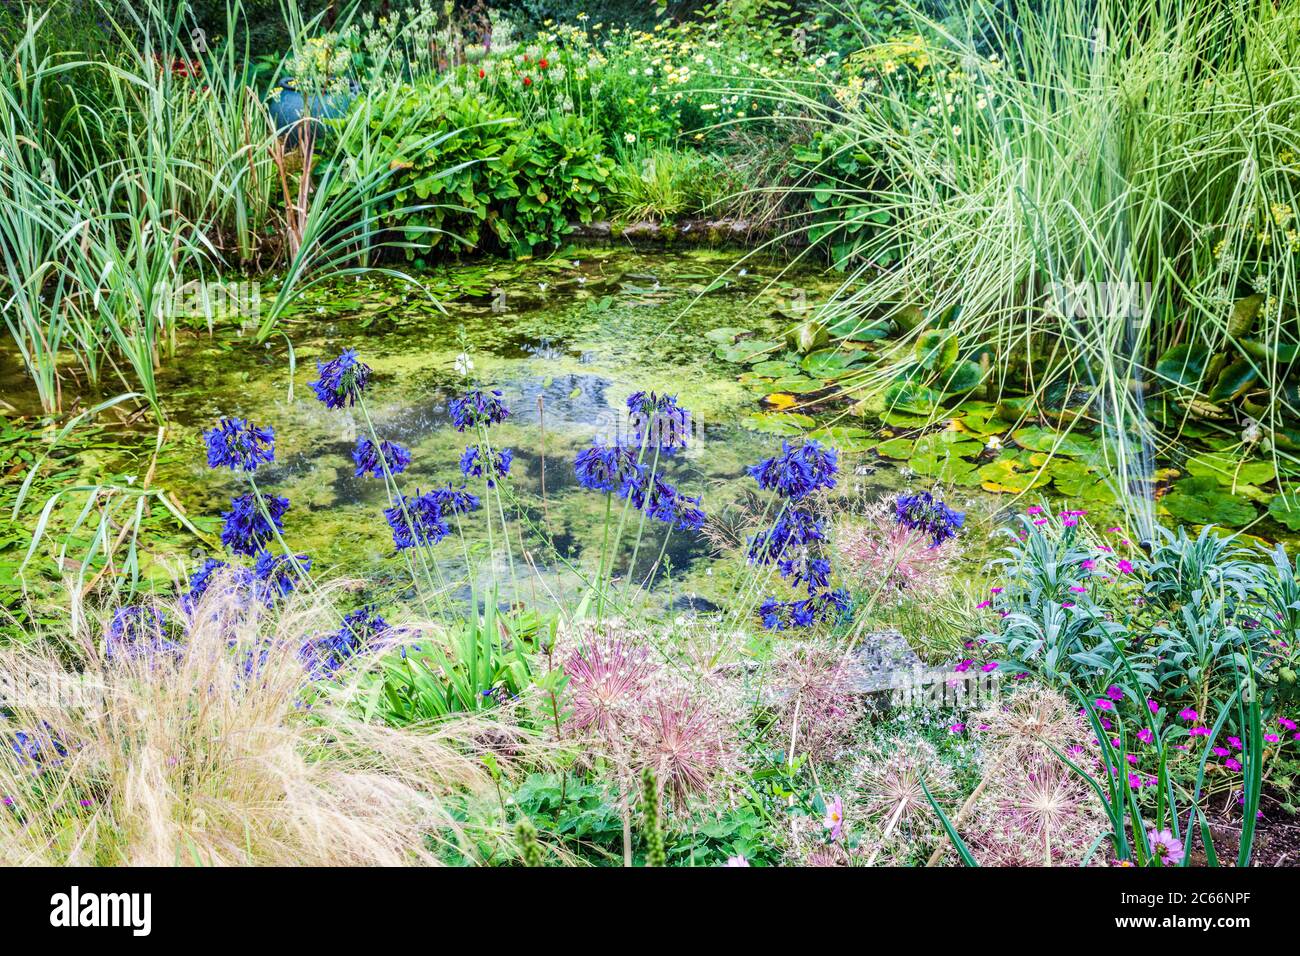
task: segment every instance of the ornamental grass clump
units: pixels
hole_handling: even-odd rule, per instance
[[[0,667],[23,687],[61,688],[57,697],[34,692],[9,699],[0,721],[0,863],[7,865],[380,865],[437,863],[444,849],[471,853],[447,802],[488,793],[492,783],[477,753],[485,722],[467,717],[413,730],[364,722],[318,686],[307,696],[311,676],[298,652],[305,634],[332,631],[337,625],[326,594],[289,602],[272,611],[248,602],[219,574],[191,608],[183,642],[103,657],[94,654],[95,636],[83,626],[68,624],[68,643],[83,649],[71,665],[41,643],[0,648]],[[516,734],[509,726],[493,724],[493,733]],[[167,619],[186,616],[174,608]]]

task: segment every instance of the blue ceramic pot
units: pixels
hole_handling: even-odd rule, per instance
[[[292,79],[285,79],[278,84],[278,95],[271,96],[268,102],[268,109],[279,133],[286,136],[291,142],[296,141],[296,129],[289,130],[305,115],[306,97],[292,86]],[[356,88],[355,82],[348,92],[312,96],[310,100],[310,114],[314,120],[339,118],[346,114],[354,99]]]

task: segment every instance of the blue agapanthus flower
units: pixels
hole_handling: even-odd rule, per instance
[[[304,554],[296,555],[296,562],[287,555],[274,555],[267,551],[262,551],[257,554],[253,569],[254,589],[258,598],[268,605],[273,604],[275,600],[286,597],[295,590],[302,576],[299,570],[304,573],[310,570],[312,561]]]
[[[254,472],[261,463],[271,463],[274,459],[274,433],[272,428],[257,426],[243,419],[233,418],[222,418],[214,428],[205,432],[203,436],[207,447],[207,462],[209,468],[226,468]]]
[[[447,518],[453,515],[467,513],[480,507],[480,499],[463,488],[455,489],[450,486],[434,489],[426,493],[400,497],[399,502],[383,511],[393,534],[394,545],[400,550],[420,545],[436,544],[452,532]]]
[[[790,549],[825,540],[825,528],[823,520],[804,508],[794,507],[786,509],[781,513],[771,529],[757,534],[749,541],[748,560],[754,564],[768,564],[779,559]]]
[[[383,440],[378,447],[368,438],[363,437],[358,439],[353,455],[355,466],[355,476],[360,477],[368,473],[375,477],[383,477],[385,463],[390,474],[399,474],[407,468],[412,460],[408,449],[391,441]]]
[[[177,648],[175,644],[166,638],[166,617],[159,609],[147,606],[129,606],[118,609],[111,620],[106,642],[106,656],[111,660],[134,657]]]
[[[654,392],[636,391],[627,400],[630,423],[636,445],[671,453],[686,446],[690,428],[690,413],[678,405],[675,396],[667,395],[660,396]]]
[[[484,471],[480,449],[476,446],[468,446],[462,455],[460,461],[460,469],[465,477],[479,477],[483,476]],[[495,480],[509,474],[513,458],[513,450],[506,448],[494,454],[494,465],[490,468],[487,483],[491,487],[495,487]]]
[[[699,507],[701,500],[699,496],[692,497],[683,495],[659,475],[650,475],[645,466],[639,466],[635,477],[624,483],[619,495],[630,500],[633,506],[655,519],[674,526],[680,530],[698,530],[705,522],[706,516]]]
[[[227,562],[214,558],[207,558],[200,567],[190,575],[188,583],[189,590],[181,599],[182,609],[187,613],[191,613],[211,586],[213,576],[223,569],[230,567]]]
[[[936,499],[927,491],[916,494],[899,496],[896,502],[895,514],[897,523],[906,528],[921,531],[930,536],[933,548],[955,536],[964,523],[964,513],[955,511],[942,502]]]
[[[21,731],[14,732],[9,743],[10,748],[17,757],[19,763],[31,766],[39,770],[49,765],[58,765],[68,754],[68,749],[51,731],[50,724],[43,722],[46,731],[44,735]]]
[[[449,412],[456,430],[462,432],[471,427],[488,426],[502,422],[511,413],[502,400],[502,392],[498,390],[484,391],[475,389],[449,402]]]
[[[792,587],[797,587],[804,583],[810,595],[829,587],[830,563],[827,559],[812,557],[805,552],[778,561],[778,571],[782,577],[789,580]]]
[[[820,620],[835,622],[851,608],[851,599],[846,588],[820,590],[805,599],[791,602],[782,602],[769,597],[760,604],[759,612],[764,628],[771,630],[783,630],[791,628],[808,628]]]
[[[220,541],[233,553],[253,555],[262,550],[275,536],[276,531],[283,531],[282,517],[290,505],[289,500],[281,496],[265,495],[267,509],[274,524],[274,529],[259,508],[255,496],[250,493],[232,499],[230,510],[222,513],[224,524]]]
[[[594,441],[590,447],[578,453],[574,462],[575,475],[580,485],[590,490],[607,493],[617,492],[625,496],[628,483],[637,478],[639,473],[635,458],[627,447],[617,443],[610,447],[599,441]]]
[[[820,488],[831,488],[835,486],[838,468],[836,450],[828,448],[824,449],[817,440],[809,440],[797,449],[784,441],[782,454],[764,460],[748,469],[762,489],[772,491],[792,501],[799,501]]]
[[[344,351],[336,358],[325,363],[317,362],[319,379],[309,384],[317,397],[327,408],[334,409],[355,405],[369,384],[371,373],[370,367],[358,361],[356,350],[349,349]]]
[[[333,676],[346,662],[372,645],[377,637],[389,628],[387,622],[370,607],[364,607],[346,614],[338,631],[305,642],[301,650],[301,656],[314,678],[327,678]]]

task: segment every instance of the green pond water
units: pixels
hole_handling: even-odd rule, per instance
[[[726,513],[754,488],[744,468],[779,448],[782,434],[801,430],[762,402],[765,390],[750,368],[718,357],[728,329],[745,329],[752,339],[778,339],[791,327],[790,302],[814,305],[833,292],[839,277],[757,258],[732,271],[738,252],[709,250],[642,252],[604,247],[572,250],[542,262],[453,265],[420,277],[428,293],[392,280],[357,276],[312,291],[296,304],[269,342],[256,344],[254,329],[223,322],[186,329],[158,377],[168,416],[168,438],[152,483],[171,492],[200,533],[193,535],[155,505],[141,540],[141,576],[166,582],[219,550],[220,512],[248,487],[242,475],[206,469],[200,434],[222,416],[249,418],[276,430],[276,461],[256,473],[262,490],[290,498],[284,538],[327,576],[363,578],[367,599],[400,600],[411,579],[407,561],[395,552],[382,512],[389,502],[383,480],[355,476],[351,449],[368,431],[356,409],[328,410],[311,393],[316,363],[352,347],[374,371],[367,403],[379,436],[410,448],[414,463],[398,480],[405,492],[463,481],[457,462],[470,438],[452,429],[446,404],[467,386],[457,356],[469,354],[475,384],[501,389],[513,414],[490,433],[494,446],[515,451],[504,524],[512,547],[504,548],[497,499],[488,497],[495,524],[490,552],[481,510],[465,521],[468,551],[450,537],[432,550],[438,577],[457,600],[469,597],[467,563],[481,592],[543,605],[582,593],[582,575],[594,576],[601,551],[605,498],[575,484],[572,457],[594,438],[613,439],[626,428],[626,397],[637,389],[673,393],[694,418],[689,449],[660,463],[667,480],[702,500],[706,513]],[[736,562],[714,562],[707,538],[649,522],[631,565],[639,518],[632,513],[615,567],[638,583],[654,572],[652,600],[673,608],[707,608],[727,601],[738,573]],[[839,428],[843,491],[865,498],[907,486],[931,486],[936,475],[912,475],[915,455],[890,453],[889,437],[910,435],[908,416],[846,417],[848,399],[813,400],[797,396],[814,423]],[[21,522],[30,528],[46,497],[81,480],[136,487],[153,457],[156,429],[146,415],[72,439],[34,485]],[[955,506],[967,508],[985,531],[1008,513],[1014,498],[983,491],[976,468],[1020,457],[1030,469],[1031,450],[982,451],[980,433],[955,434],[966,461],[943,464],[939,476]],[[0,384],[14,409],[32,414],[35,400],[12,353],[0,353]],[[61,540],[54,532],[81,509],[86,496],[69,492],[52,517],[50,543],[32,564],[49,566]],[[0,537],[0,590],[29,539],[16,527]],[[966,408],[967,423],[977,428],[995,412]],[[1094,488],[1076,469],[1055,479]],[[6,503],[24,462],[13,457]],[[1113,508],[1101,500],[1088,504],[1097,513]],[[1043,496],[1063,497],[1058,488],[1042,487]]]

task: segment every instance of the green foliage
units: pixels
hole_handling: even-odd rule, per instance
[[[572,221],[589,222],[605,202],[605,184],[614,163],[603,154],[600,137],[576,116],[549,117],[532,126],[522,126],[493,102],[468,94],[455,95],[445,86],[400,88],[381,95],[370,106],[372,132],[389,152],[396,173],[388,207],[393,213],[391,225],[403,231],[411,243],[406,254],[412,259],[439,245],[458,240],[469,248],[507,249],[517,255],[531,254],[536,248],[558,245]],[[400,102],[399,110],[413,117],[419,110],[420,122],[404,124],[402,137],[392,138],[393,123],[387,114],[393,102]]]

